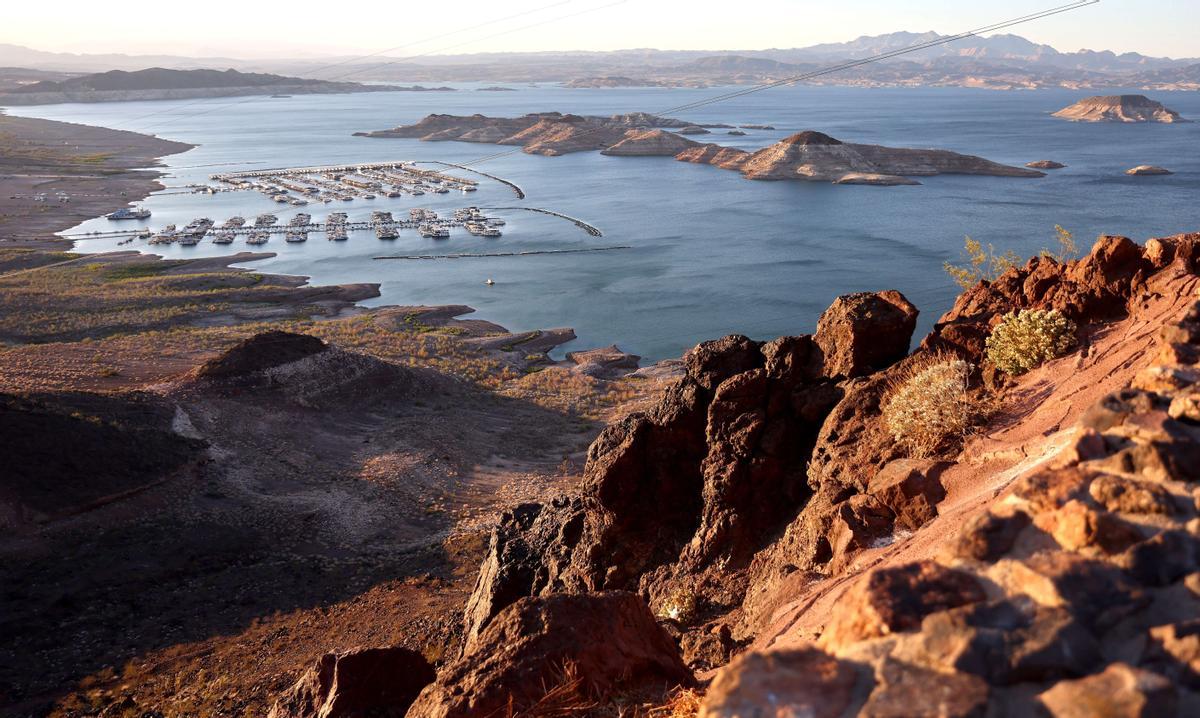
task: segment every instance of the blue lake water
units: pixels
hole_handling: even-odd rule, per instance
[[[595,239],[568,222],[523,211],[493,212],[507,220],[503,239],[487,240],[456,231],[448,242],[433,243],[409,231],[388,244],[363,231],[338,244],[313,233],[307,243],[288,246],[277,234],[265,248],[278,255],[252,264],[263,271],[307,275],[316,283],[380,282],[383,296],[367,304],[469,304],[481,317],[515,330],[572,326],[580,338],[565,349],[614,344],[650,359],[676,356],[698,341],[736,332],[759,338],[812,331],[820,312],[840,293],[898,288],[922,310],[920,334],[951,304],[957,291],[941,264],[958,256],[965,235],[1028,255],[1053,244],[1055,223],[1074,231],[1085,249],[1100,232],[1145,238],[1200,229],[1200,124],[1166,125],[1077,124],[1051,118],[1050,113],[1092,92],[795,87],[770,90],[678,115],[695,123],[770,124],[777,128],[732,138],[720,130],[700,139],[755,150],[802,129],[818,129],[845,141],[949,149],[1012,164],[1050,158],[1070,166],[1041,179],[946,176],[921,179],[922,186],[893,188],[744,180],[738,173],[664,158],[616,158],[588,152],[549,158],[515,153],[478,166],[520,185],[529,196],[521,202],[504,185],[484,180],[479,192],[285,208],[256,193],[157,194],[143,203],[155,213],[149,226],[274,212],[282,221],[302,210],[319,220],[330,211],[347,211],[353,220],[381,208],[400,215],[416,205],[445,211],[463,205],[544,207],[584,219],[605,232]],[[721,93],[721,89],[571,89],[514,85],[515,92],[481,92],[466,84],[457,92],[389,93],[21,107],[11,113],[146,132],[198,145],[194,150],[166,158],[168,186],[204,181],[216,171],[395,160],[435,160],[466,163],[507,148],[467,143],[353,137],[351,133],[415,122],[430,113],[510,115],[549,110],[593,114],[661,110]],[[377,255],[588,248],[630,244],[633,249],[609,252],[427,261],[375,261]],[[171,257],[220,255],[248,249],[240,239],[232,246],[115,246],[116,240],[87,240],[77,246],[85,251],[137,248]],[[1200,93],[1154,92],[1149,95],[1189,117],[1200,119]],[[1166,177],[1126,177],[1123,171],[1138,164],[1162,164],[1177,173]],[[115,224],[98,218],[71,231],[109,230]]]

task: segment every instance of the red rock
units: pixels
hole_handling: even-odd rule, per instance
[[[1143,585],[1154,586],[1168,585],[1200,568],[1200,539],[1183,530],[1167,530],[1132,546],[1118,558],[1118,564],[1127,570],[1130,575]]]
[[[953,543],[952,554],[958,557],[990,562],[997,560],[1011,549],[1019,533],[1032,522],[1029,515],[1023,511],[1016,510],[1006,514],[988,512],[971,519],[963,528]]]
[[[828,540],[834,557],[843,557],[850,552],[868,548],[878,540],[892,533],[895,514],[874,496],[860,494],[851,497],[839,506],[829,531]]]
[[[1106,630],[1148,603],[1150,597],[1133,583],[1128,573],[1108,562],[1085,557],[1069,552],[1056,550],[1040,552],[1022,561],[1004,560],[997,563],[988,575],[1007,593],[1027,595],[1043,606],[1063,606],[1084,626],[1093,631]]]
[[[945,490],[938,477],[951,464],[947,462],[913,459],[900,459],[889,463],[872,478],[867,489],[869,494],[876,497],[896,515],[895,525],[897,529],[915,530],[937,516],[936,506],[945,496]]]
[[[877,671],[877,684],[859,714],[860,718],[913,718],[919,716],[936,716],[940,718],[983,718],[987,708],[989,691],[987,683],[974,675],[963,673],[942,673],[903,663],[889,658],[884,660]]]
[[[284,695],[280,697],[270,711],[269,718],[368,718],[372,716],[403,716],[423,688],[435,680],[434,670],[420,653],[401,647],[384,648],[357,648],[346,652],[326,654],[316,661]]]
[[[952,608],[984,600],[984,588],[971,574],[926,560],[891,568],[876,569],[861,580],[841,599],[820,640],[821,645],[836,652],[848,645],[863,639],[916,629],[927,615]]]
[[[897,290],[875,293],[859,293],[839,297],[820,317],[815,338],[824,355],[824,371],[827,376],[859,377],[889,366],[907,355],[919,311]]]
[[[1181,683],[1194,690],[1200,687],[1200,620],[1194,619],[1186,622],[1157,626],[1150,629],[1148,642],[1140,662],[1141,666]]]
[[[578,687],[582,699],[607,697],[619,692],[662,692],[674,686],[692,684],[692,676],[680,658],[677,646],[656,622],[646,605],[635,595],[622,592],[604,592],[585,595],[556,595],[545,598],[522,598],[498,614],[480,634],[470,651],[441,669],[437,679],[422,692],[407,714],[408,718],[465,718],[497,714],[505,710],[523,711],[541,699],[547,691],[560,683],[564,666],[573,665],[582,681]]]
[[[813,647],[795,649],[745,653],[719,672],[708,689],[699,714],[700,718],[750,718],[754,716],[776,716],[783,718],[839,718],[850,707],[858,675],[852,664],[837,659]]]
[[[1039,700],[1053,718],[1155,718],[1174,715],[1177,703],[1177,691],[1170,681],[1160,675],[1121,663],[1113,663],[1101,673],[1079,679],[1062,681],[1040,695]]]
[[[1142,536],[1137,530],[1107,511],[1095,511],[1079,500],[1071,500],[1058,509],[1041,513],[1035,517],[1034,522],[1038,527],[1051,534],[1064,550],[1073,551],[1096,546],[1108,554],[1120,552],[1141,540]]]
[[[1069,502],[1083,497],[1091,479],[1095,472],[1075,465],[1067,468],[1042,470],[1022,478],[1014,484],[1012,491],[1013,495],[1027,502],[1034,515],[1055,510]]]
[[[1116,475],[1102,475],[1095,478],[1089,486],[1089,493],[1096,502],[1108,510],[1136,514],[1151,514],[1170,515],[1176,511],[1175,503],[1170,493],[1159,484],[1136,480]]]

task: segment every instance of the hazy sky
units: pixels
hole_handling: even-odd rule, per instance
[[[261,0],[203,0],[196,2],[65,0],[38,3],[12,0],[3,11],[0,41],[53,51],[187,54],[240,57],[307,56],[336,53],[364,55],[399,46],[391,55],[582,49],[607,50],[642,47],[666,49],[754,49],[801,46],[899,30],[957,32],[1065,3],[1070,0],[847,0],[816,2],[805,0],[765,0],[717,3],[712,0],[520,0],[501,3],[478,0],[360,0],[353,2],[265,2]],[[1011,31],[1062,50],[1107,49],[1179,57],[1200,57],[1200,0],[1103,0],[1097,5],[1019,27]]]

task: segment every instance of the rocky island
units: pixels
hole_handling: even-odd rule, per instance
[[[1107,122],[1140,123],[1146,122],[1173,123],[1190,122],[1181,117],[1179,113],[1143,95],[1114,95],[1089,97],[1054,113],[1054,117],[1082,122]]]
[[[1126,174],[1132,176],[1148,176],[1169,175],[1174,173],[1166,168],[1150,165],[1140,165],[1126,171]]]
[[[207,69],[185,70],[150,68],[131,72],[117,70],[80,76],[58,81],[48,80],[21,86],[0,95],[0,104],[13,106],[84,102],[185,99],[251,95],[344,93],[353,92],[448,90],[453,88],[398,87],[387,85],[367,85],[354,82],[335,82],[260,73],[248,73],[231,70],[222,71]]]
[[[521,146],[526,153],[551,156],[580,151],[596,151],[615,156],[673,156],[677,160],[739,170],[749,179],[772,180],[790,179],[851,184],[895,185],[920,184],[911,178],[944,174],[968,174],[1013,177],[1043,177],[1044,172],[1000,164],[980,157],[935,149],[909,149],[846,143],[817,131],[805,131],[754,152],[713,144],[700,144],[682,135],[707,133],[706,128],[726,128],[718,124],[700,125],[677,119],[639,113],[599,117],[547,112],[512,118],[474,116],[431,115],[412,125],[356,135],[387,138],[418,138],[426,142],[451,140]]]

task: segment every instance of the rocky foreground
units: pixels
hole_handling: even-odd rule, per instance
[[[590,447],[582,485],[571,495],[515,508],[497,526],[463,617],[466,641],[435,671],[408,649],[358,650],[326,656],[275,705],[275,717],[387,712],[411,716],[608,715],[661,701],[673,685],[685,689],[665,711],[706,716],[1187,716],[1200,711],[1200,521],[1195,488],[1200,464],[1200,303],[1197,299],[1200,234],[1135,242],[1103,236],[1086,258],[1065,263],[1043,256],[965,292],[914,352],[907,351],[918,310],[897,292],[842,296],[821,318],[816,334],[760,343],[737,335],[699,345],[685,356],[686,373],[651,409],[611,424]],[[974,435],[927,458],[915,458],[882,426],[879,403],[890,385],[921,362],[950,355],[977,366],[973,392],[992,409]],[[1079,326],[1078,350],[1014,380],[985,361],[984,340],[1003,313],[1028,308],[1056,309]]]
[[[943,174],[964,174],[1015,177],[1043,177],[1042,171],[999,164],[979,157],[942,150],[892,148],[874,145],[844,143],[820,132],[804,131],[755,152],[691,140],[683,135],[709,134],[705,128],[729,128],[725,125],[697,125],[681,120],[637,113],[602,118],[541,112],[512,119],[477,116],[430,115],[416,124],[357,135],[371,137],[394,138],[417,138],[423,141],[460,141],[519,146],[527,153],[551,156],[584,151],[598,151],[609,156],[662,156],[739,171],[748,179],[771,180],[788,179],[852,184],[891,185],[916,185],[920,183],[910,178]]]
[[[1097,96],[1086,98],[1053,114],[1054,117],[1082,122],[1159,123],[1175,123],[1188,122],[1177,112],[1143,95],[1117,95],[1115,96]]]

